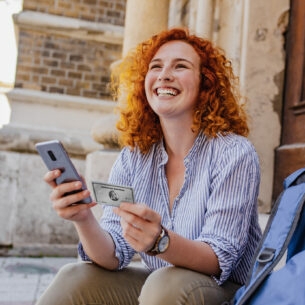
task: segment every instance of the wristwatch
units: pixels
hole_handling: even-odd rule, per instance
[[[149,255],[154,256],[165,252],[167,249],[169,245],[170,238],[169,237],[168,232],[161,224],[161,232],[151,250],[147,251],[146,253]]]

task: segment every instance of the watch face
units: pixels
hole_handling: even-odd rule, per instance
[[[158,247],[159,252],[161,253],[165,251],[166,251],[167,247],[168,249],[169,241],[169,237],[170,236],[166,235],[164,236],[163,236],[159,242]]]

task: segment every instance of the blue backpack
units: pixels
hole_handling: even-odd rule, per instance
[[[263,305],[267,304],[282,305],[305,305],[305,167],[288,176],[284,181],[284,190],[278,198],[275,204],[269,219],[261,241],[256,251],[250,272],[249,271],[247,283],[237,291],[231,303],[224,303],[234,305]],[[274,270],[285,253],[287,255],[286,262],[282,268]]]

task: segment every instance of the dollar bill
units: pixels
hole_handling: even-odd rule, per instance
[[[134,202],[134,198],[133,189],[130,187],[111,184],[93,181],[92,184],[93,189],[95,198],[97,203],[102,204],[115,206],[119,206],[121,202]]]

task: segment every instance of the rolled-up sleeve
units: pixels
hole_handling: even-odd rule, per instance
[[[119,260],[119,265],[118,269],[121,269],[127,266],[130,262],[135,253],[135,252],[128,243],[122,236],[122,230],[119,217],[113,213],[113,207],[104,205],[103,207],[103,214],[100,220],[100,226],[109,233],[113,240],[115,247],[115,257]],[[120,185],[130,185],[130,173],[128,169],[129,163],[128,157],[126,157],[126,149],[123,149],[119,155],[112,168],[109,178],[109,183]],[[91,261],[90,257],[86,253],[81,243],[78,243],[78,253],[82,260],[87,261]]]
[[[106,206],[101,221],[101,225],[103,229],[107,231],[111,236],[115,245],[115,256],[119,261],[119,265],[118,269],[122,269],[127,266],[130,262],[135,253],[135,251],[123,237],[122,234],[122,229],[120,224],[119,217],[112,212],[112,207]]]
[[[135,252],[126,241],[122,236],[121,230],[121,226],[118,218],[112,211],[112,207],[106,206],[105,205],[103,215],[100,222],[100,226],[109,233],[113,240],[115,247],[115,256],[119,262],[118,270],[122,269],[126,267],[130,262],[135,253]],[[78,251],[80,258],[84,261],[91,261],[90,257],[86,253],[83,247],[81,242],[79,242],[78,247]]]

